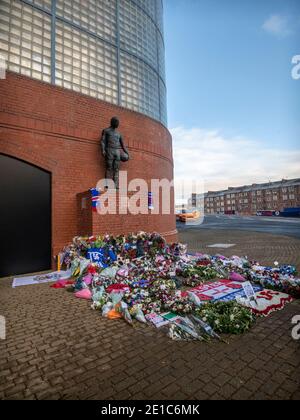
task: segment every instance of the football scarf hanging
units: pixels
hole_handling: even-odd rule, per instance
[[[90,189],[90,190],[92,197],[92,210],[93,212],[97,212],[97,207],[100,206],[100,197],[101,191],[100,191],[96,188],[95,188]]]
[[[154,210],[153,199],[153,194],[154,193],[150,192],[148,194],[148,209],[150,210]]]

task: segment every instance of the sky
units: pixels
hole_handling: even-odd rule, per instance
[[[175,169],[175,182],[181,179],[202,179],[205,191],[215,190],[252,183],[274,181],[279,179],[300,177],[300,78],[296,80],[291,75],[296,64],[292,63],[293,56],[300,55],[300,0],[164,0],[164,19],[168,105],[168,126],[173,138],[173,149]]]

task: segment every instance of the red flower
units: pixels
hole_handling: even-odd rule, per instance
[[[197,266],[207,266],[211,264],[210,261],[204,261],[206,260],[202,261],[198,261],[197,263]]]
[[[96,274],[97,272],[97,268],[95,266],[91,265],[88,267],[88,273],[92,274]]]

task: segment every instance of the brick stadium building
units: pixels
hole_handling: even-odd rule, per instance
[[[101,216],[93,214],[89,205],[83,218],[89,219],[89,231],[82,231],[81,221],[83,209],[79,201],[80,194],[96,186],[98,180],[104,177],[105,163],[100,152],[99,142],[102,129],[108,126],[112,116],[119,116],[120,128],[132,159],[121,168],[128,170],[128,179],[143,178],[149,183],[152,178],[173,180],[172,139],[166,127],[166,94],[164,60],[163,15],[162,0],[73,0],[2,0],[0,4],[1,56],[5,58],[7,69],[6,78],[0,81],[1,106],[0,121],[0,179],[1,205],[2,238],[0,276],[36,271],[49,268],[54,257],[74,236],[82,234],[127,233],[141,230],[161,232],[169,241],[175,240],[177,235],[174,215],[151,215]]]
[[[207,192],[204,197],[204,208],[206,214],[214,214],[235,213],[249,215],[253,215],[262,210],[277,211],[283,211],[284,208],[295,207],[300,207],[300,178],[296,179],[260,184],[256,184],[229,188],[225,190],[215,192],[211,191]]]

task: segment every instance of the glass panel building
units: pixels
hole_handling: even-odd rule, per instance
[[[163,24],[163,7],[162,0],[0,0],[0,53],[6,61],[8,70],[85,94],[144,114],[167,125]]]

